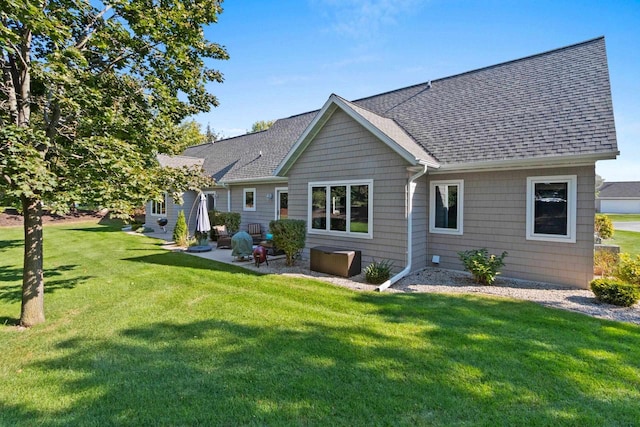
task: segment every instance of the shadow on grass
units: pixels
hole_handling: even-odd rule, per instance
[[[0,252],[1,252],[5,250],[23,246],[23,240],[17,239],[13,240],[0,240]]]
[[[167,266],[184,267],[203,269],[209,271],[213,270],[231,273],[239,273],[247,275],[260,276],[266,275],[262,273],[236,266],[179,252],[163,252],[163,253],[137,257],[124,258],[123,260],[131,262],[151,264]]]
[[[554,313],[531,304],[490,299],[416,295],[386,296],[359,295],[371,314],[363,314],[361,325],[300,320],[262,326],[254,318],[243,322],[213,319],[185,323],[159,322],[127,329],[102,340],[73,339],[59,343],[57,356],[49,355],[28,368],[48,373],[54,393],[72,404],[58,411],[36,410],[34,405],[0,403],[3,409],[0,421],[10,424],[52,422],[56,425],[98,424],[103,425],[131,424],[202,425],[286,424],[361,425],[469,424],[480,425],[540,425],[569,424],[573,425],[634,424],[640,417],[636,385],[640,367],[634,349],[640,348],[640,329],[596,320],[572,327],[579,317]],[[410,332],[395,333],[396,328],[410,328]],[[616,357],[601,358],[607,352]]]
[[[68,289],[73,289],[78,285],[92,278],[94,276],[81,276],[57,279],[53,280],[50,278],[58,277],[79,267],[75,265],[65,265],[52,269],[45,270],[44,279],[45,283],[44,288],[45,294],[53,293],[59,290]],[[20,301],[22,297],[22,268],[13,268],[0,266],[0,300],[15,301]],[[19,282],[14,284],[8,284],[13,282]]]

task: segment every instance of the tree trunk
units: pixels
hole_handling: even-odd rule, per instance
[[[43,263],[43,236],[42,213],[42,201],[38,198],[27,198],[22,196],[22,205],[24,216],[24,254],[22,300],[22,305],[20,323],[22,326],[29,327],[45,322],[44,309],[44,286]]]

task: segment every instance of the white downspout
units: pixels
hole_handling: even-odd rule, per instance
[[[415,181],[427,172],[427,165],[423,165],[423,169],[409,177],[407,185],[407,265],[403,270],[386,281],[377,287],[375,291],[383,291],[410,273],[412,266],[412,236],[413,214],[413,198],[416,185]]]
[[[227,212],[231,212],[231,191],[230,187],[227,187]]]

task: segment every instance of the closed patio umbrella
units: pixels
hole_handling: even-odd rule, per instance
[[[196,213],[196,229],[195,236],[198,241],[196,246],[191,246],[186,250],[189,252],[203,252],[212,250],[211,246],[208,243],[208,233],[211,229],[207,208],[206,198],[204,194],[201,194]]]
[[[204,234],[208,233],[211,229],[209,217],[207,209],[207,205],[206,196],[201,193],[200,195],[200,199],[196,214],[196,232]]]

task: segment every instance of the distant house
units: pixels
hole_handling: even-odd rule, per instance
[[[373,260],[391,259],[397,269],[392,282],[413,271],[434,265],[435,258],[443,268],[463,269],[456,252],[483,247],[494,253],[508,251],[504,276],[586,287],[593,276],[593,237],[595,162],[618,155],[604,38],[598,38],[567,47],[353,101],[332,94],[320,110],[278,120],[268,130],[188,148],[183,154],[187,159],[202,159],[204,171],[217,180],[216,188],[205,189],[214,208],[242,213],[242,225],[258,222],[266,229],[270,220],[286,216],[307,221],[307,255],[310,247],[325,245],[361,250],[364,265]],[[187,193],[183,207],[166,200],[165,213],[171,219],[180,208],[188,215],[196,195]],[[153,225],[158,213],[149,205],[147,224]]]
[[[596,201],[597,211],[605,213],[631,213],[640,214],[640,181],[633,181],[631,182],[605,182],[598,190]]]

